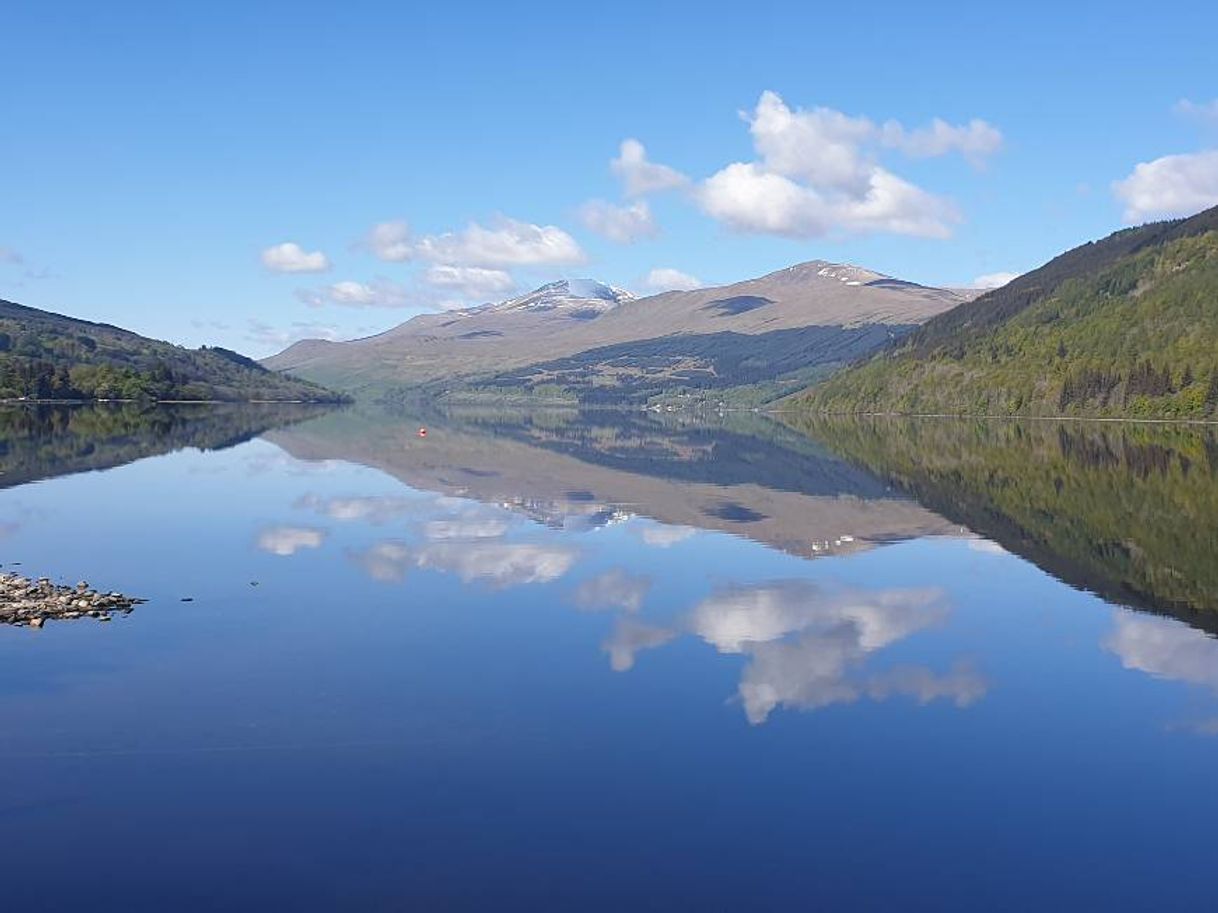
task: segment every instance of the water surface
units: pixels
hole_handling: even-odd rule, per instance
[[[831,910],[1174,909],[1209,905],[1209,842],[1218,803],[1210,782],[1218,754],[1218,643],[1209,636],[1217,608],[1218,450],[1209,431],[1049,423],[814,421],[797,431],[753,417],[698,421],[631,413],[418,417],[351,410],[326,413],[27,410],[0,414],[0,556],[6,569],[128,592],[151,601],[107,625],[88,619],[0,631],[0,827],[5,910],[827,909]]]

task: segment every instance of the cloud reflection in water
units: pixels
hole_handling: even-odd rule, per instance
[[[324,530],[312,527],[286,526],[273,526],[262,530],[257,539],[257,547],[263,551],[276,555],[285,557],[293,555],[301,549],[321,547],[327,535]]]
[[[909,696],[922,703],[938,699],[950,699],[958,706],[967,706],[986,694],[986,680],[964,663],[943,676],[918,665],[867,675],[860,670],[871,655],[921,630],[943,623],[950,612],[943,590],[926,588],[892,589],[871,591],[823,586],[796,579],[757,586],[733,586],[722,589],[698,605],[688,617],[691,631],[724,653],[746,653],[750,658],[737,691],[750,721],[761,724],[778,705],[799,709],[813,709],[862,699],[883,700],[891,696]]]
[[[1218,695],[1218,639],[1207,633],[1172,619],[1139,614],[1123,609],[1114,611],[1114,626],[1103,645],[1119,658],[1124,668],[1143,672],[1154,677],[1201,686]],[[1218,715],[1206,719],[1173,727],[1187,729],[1203,735],[1218,735]]]

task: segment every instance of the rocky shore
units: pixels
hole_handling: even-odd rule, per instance
[[[40,628],[47,620],[89,617],[108,622],[115,613],[127,614],[137,605],[147,601],[115,592],[103,593],[90,588],[87,583],[81,582],[74,586],[56,585],[46,578],[32,579],[13,573],[0,574],[0,624]]]

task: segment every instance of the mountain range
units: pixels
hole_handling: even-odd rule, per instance
[[[857,266],[817,260],[726,286],[671,291],[645,297],[591,280],[559,280],[507,301],[415,317],[383,333],[345,342],[303,340],[260,363],[222,347],[185,348],[120,329],[0,300],[0,399],[168,399],[338,402],[347,398],[504,403],[637,404],[675,396],[753,404],[779,403],[791,411],[1198,418],[1218,417],[1218,211],[1218,206],[1194,216],[1127,229],[1069,251],[989,292],[922,286]]]
[[[431,395],[481,394],[501,398],[540,397],[585,401],[639,401],[662,392],[719,390],[749,384],[785,384],[790,390],[903,336],[928,319],[970,300],[977,292],[926,287],[855,266],[814,261],[727,286],[668,292],[643,298],[594,281],[559,281],[512,300],[460,310],[417,316],[382,334],[344,343],[305,339],[262,363],[356,395],[408,388]]]

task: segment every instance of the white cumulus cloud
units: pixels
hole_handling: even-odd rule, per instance
[[[411,306],[410,295],[405,287],[386,279],[375,279],[368,283],[346,280],[316,289],[301,289],[296,292],[297,298],[311,307],[322,307],[329,305],[353,308],[401,308]]]
[[[497,268],[520,266],[566,265],[584,263],[585,256],[578,243],[567,232],[554,225],[541,226],[503,217],[488,227],[473,222],[461,231],[422,237],[415,248],[418,255],[433,262],[452,265]]]
[[[644,145],[636,139],[628,138],[620,144],[619,155],[610,162],[611,171],[622,181],[626,195],[635,197],[663,191],[683,188],[690,183],[689,178],[671,167],[649,161]]]
[[[1218,204],[1218,149],[1194,153],[1170,155],[1137,165],[1129,176],[1113,184],[1115,195],[1125,204],[1124,219],[1131,223],[1157,218],[1189,215]]]
[[[775,234],[798,237],[824,235],[833,227],[828,206],[817,191],[782,175],[766,171],[759,163],[738,163],[729,165],[705,181],[699,191],[700,203],[706,214],[738,231]]]
[[[659,230],[647,202],[641,200],[632,204],[621,206],[602,200],[591,200],[581,206],[578,213],[581,222],[589,230],[617,243],[629,244],[641,239],[655,236]]]
[[[961,217],[955,205],[945,198],[930,193],[879,167],[872,172],[870,184],[864,196],[835,203],[832,211],[836,225],[846,231],[870,233],[881,232],[931,238],[945,238],[951,235],[951,224],[959,222]]]
[[[307,252],[294,242],[285,242],[267,248],[261,252],[261,259],[265,268],[273,272],[286,273],[314,273],[328,271],[331,266],[330,260],[323,251]]]
[[[854,196],[841,187],[828,194],[816,188],[767,170],[761,163],[733,163],[703,182],[698,195],[704,212],[737,231],[799,238],[823,236],[835,231],[855,233],[883,232],[934,238],[949,237],[951,223],[959,221],[959,214],[951,202],[935,196],[878,167],[871,171],[866,189]]]
[[[701,288],[703,284],[701,280],[694,276],[674,268],[658,267],[649,271],[640,284],[647,290],[656,293],[674,290],[688,290]]]
[[[757,156],[753,161],[730,163],[701,183],[694,194],[704,212],[736,231],[800,238],[839,234],[887,233],[936,238],[948,237],[961,216],[952,201],[914,185],[877,162],[880,151],[891,148],[911,157],[934,157],[958,151],[976,166],[1003,145],[999,129],[978,118],[959,126],[936,118],[929,126],[910,129],[893,120],[881,126],[866,117],[849,115],[829,108],[793,109],[775,92],[763,92],[754,110],[743,115],[749,126]]]
[[[828,108],[820,107],[810,110],[792,110],[777,93],[767,91],[762,94],[753,113],[744,115],[765,170],[774,174],[801,180],[813,186],[840,189],[860,194],[866,191],[873,166],[864,155],[863,146],[874,134],[875,126],[866,118],[850,116]]]

